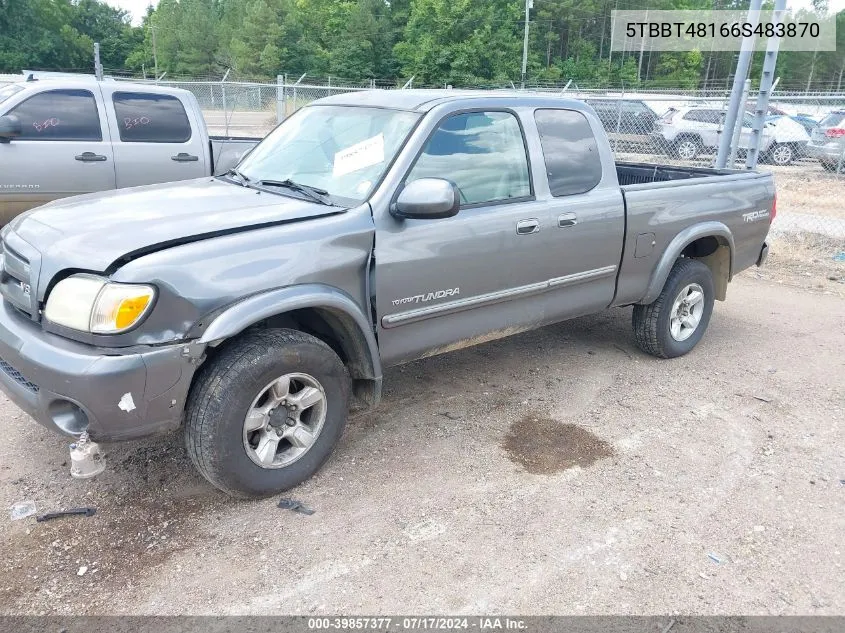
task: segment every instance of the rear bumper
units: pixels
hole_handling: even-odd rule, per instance
[[[833,142],[822,145],[808,143],[804,149],[806,156],[819,159],[825,162],[837,162],[845,151],[845,144],[841,144],[837,142]]]
[[[179,426],[195,365],[183,352],[184,344],[146,348],[141,352],[119,354],[120,350],[105,350],[74,342],[45,332],[36,324],[20,315],[5,301],[0,306],[0,389],[17,405],[42,425],[54,431],[72,436],[87,430],[95,441],[114,441],[139,437]]]
[[[755,265],[759,267],[764,265],[768,257],[769,252],[769,248],[768,244],[764,242],[757,260]]]

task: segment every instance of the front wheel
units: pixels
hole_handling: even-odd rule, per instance
[[[678,357],[691,351],[701,339],[708,325],[714,304],[714,290],[711,270],[699,260],[682,258],[675,263],[658,298],[651,304],[634,306],[632,321],[637,345],[648,354],[662,358]]]
[[[343,362],[328,345],[313,336],[293,330],[276,329],[255,331],[233,340],[200,370],[191,391],[186,410],[185,438],[189,455],[199,471],[210,483],[227,493],[242,497],[264,497],[289,489],[313,475],[328,458],[341,435],[346,421],[349,392],[349,378]]]

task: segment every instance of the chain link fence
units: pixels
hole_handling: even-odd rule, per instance
[[[806,240],[808,235],[830,256],[845,259],[845,147],[845,94],[777,92],[771,99],[757,169],[773,172],[778,192],[777,217],[772,228],[774,236]],[[583,99],[595,109],[619,161],[706,167],[714,164],[720,137],[731,133],[733,149],[729,166],[745,168],[745,151],[750,144],[752,118],[749,111],[735,130],[724,130],[724,118],[729,98],[728,87],[704,90],[672,89],[625,91],[582,89],[570,82],[563,84],[531,84],[526,91]],[[185,89],[196,95],[212,135],[257,137],[266,135],[276,124],[310,102],[328,96],[369,89],[423,88],[411,78],[407,81],[345,81],[337,78],[279,75],[276,82],[230,81],[163,80],[156,83]],[[515,89],[512,83],[469,87],[476,90]],[[753,110],[754,93],[746,101],[746,110]]]

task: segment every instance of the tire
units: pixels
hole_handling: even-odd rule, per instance
[[[691,137],[687,137],[677,140],[673,145],[673,155],[677,158],[691,161],[698,157],[701,150],[700,142],[696,139]]]
[[[347,418],[350,382],[346,368],[335,352],[321,340],[299,331],[283,329],[253,331],[234,339],[199,371],[191,390],[186,407],[185,439],[188,452],[196,468],[212,485],[233,496],[261,498],[281,492],[297,485],[310,477],[325,463],[342,434]],[[249,430],[264,409],[264,426],[260,429]],[[295,411],[295,398],[301,398],[299,413]],[[281,386],[286,380],[288,385],[287,396]],[[279,440],[281,432],[289,435]]]
[[[711,271],[703,262],[694,259],[682,258],[675,262],[658,298],[649,305],[634,305],[632,321],[637,346],[648,354],[661,358],[672,358],[684,355],[693,349],[703,336],[711,317],[714,301],[714,289]],[[677,339],[672,330],[673,313],[682,291],[686,296],[689,288],[701,290],[702,294],[700,309],[696,326],[689,333],[688,326],[683,325]],[[694,307],[689,310],[696,315]]]
[[[796,153],[792,145],[786,144],[775,144],[767,153],[767,161],[775,165],[784,166],[789,165],[794,161]]]

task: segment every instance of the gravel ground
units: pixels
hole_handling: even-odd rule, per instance
[[[353,418],[334,457],[317,476],[289,493],[316,511],[311,517],[275,507],[278,499],[237,503],[212,490],[192,469],[178,435],[108,447],[109,470],[93,481],[74,481],[68,476],[67,442],[40,428],[2,397],[0,412],[6,439],[0,447],[0,506],[31,498],[42,511],[90,504],[99,510],[92,518],[72,517],[46,523],[0,518],[0,613],[107,614],[457,613],[580,614],[842,614],[845,610],[842,536],[845,532],[845,302],[842,281],[827,280],[809,289],[803,272],[746,272],[730,286],[727,303],[718,303],[706,337],[691,355],[667,362],[648,357],[634,348],[629,309],[610,311],[389,370],[383,405]]]

